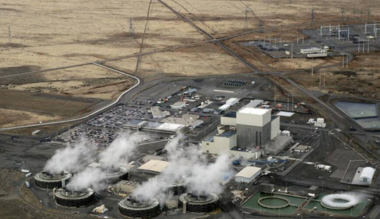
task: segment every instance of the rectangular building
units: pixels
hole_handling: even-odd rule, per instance
[[[267,143],[267,142],[271,140],[271,110],[267,109],[263,109],[247,107],[243,108],[237,112],[236,124],[237,134],[237,145],[242,148],[249,147],[249,148],[254,147],[258,145],[263,145]]]
[[[235,181],[241,183],[247,183],[247,184],[252,182],[258,178],[262,171],[262,169],[258,167],[249,166],[245,167],[245,168],[235,175]]]

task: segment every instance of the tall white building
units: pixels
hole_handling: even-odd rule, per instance
[[[256,159],[260,157],[265,147],[272,148],[273,146],[277,147],[276,141],[280,133],[280,117],[271,115],[271,109],[266,109],[256,108],[249,104],[242,108],[237,113],[230,112],[222,116],[221,120],[221,124],[218,128],[217,134],[204,140],[202,143],[202,150],[204,153],[219,154],[227,152],[237,157],[250,158]],[[281,136],[281,143],[280,148],[286,147],[284,144],[290,143],[291,137]]]

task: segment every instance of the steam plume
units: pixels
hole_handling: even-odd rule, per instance
[[[120,164],[127,163],[129,159],[132,155],[138,144],[145,135],[139,134],[132,134],[129,132],[124,133],[120,133],[116,139],[110,144],[111,145],[99,154],[99,161],[101,165],[101,168],[92,168],[88,167],[74,176],[70,181],[70,182],[66,187],[73,190],[79,190],[84,189],[90,187],[97,191],[104,189],[107,185],[106,181],[107,177],[107,171],[111,171],[115,169],[120,167]]]
[[[168,188],[173,185],[181,181],[190,191],[201,193],[208,192],[221,193],[223,188],[220,182],[224,174],[228,171],[230,171],[229,160],[227,155],[222,155],[218,157],[215,163],[208,164],[207,160],[198,147],[199,146],[194,145],[187,147],[183,147],[182,141],[184,136],[179,134],[164,147],[168,153],[170,163],[164,171],[155,178],[144,183],[135,189],[134,195],[140,199],[144,200],[148,200],[155,197],[166,197]]]
[[[93,143],[84,138],[81,138],[80,141],[74,144],[69,144],[64,148],[56,150],[54,155],[48,160],[44,167],[44,171],[48,171],[51,173],[59,173],[63,171],[76,172],[83,168],[86,163],[90,160],[96,150],[97,146]]]
[[[98,168],[86,168],[81,172],[75,175],[74,176],[66,186],[69,190],[76,191],[92,187],[95,191],[99,191],[103,189],[107,186],[105,182],[106,178],[106,176],[105,172]]]
[[[116,139],[110,144],[108,148],[103,151],[99,154],[99,161],[103,167],[107,169],[111,169],[118,168],[120,164],[125,163],[127,163],[130,158],[132,155],[138,144],[144,136],[144,135],[138,133],[134,133],[133,135],[129,132],[125,132],[127,133],[123,133],[119,134],[118,138]]]

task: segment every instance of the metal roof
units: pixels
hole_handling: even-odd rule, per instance
[[[137,169],[141,170],[145,170],[155,172],[161,173],[169,164],[169,162],[157,160],[151,160],[146,163],[142,165]]]
[[[236,132],[234,131],[226,131],[216,136],[223,137],[230,137],[236,134]]]
[[[237,177],[243,177],[250,178],[261,171],[261,168],[258,167],[248,166],[246,167],[234,176]]]
[[[259,115],[263,115],[269,112],[270,114],[271,110],[269,109],[254,108],[248,107],[246,107],[244,108],[240,110],[239,109],[239,113],[250,114]]]

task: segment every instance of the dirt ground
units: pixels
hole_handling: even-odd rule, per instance
[[[248,68],[242,64],[239,60],[233,58],[223,50],[214,44],[206,44],[202,45],[184,48],[178,48],[170,51],[144,56],[141,57],[141,62],[137,75],[137,76],[141,77],[146,81],[158,78],[164,76],[188,76],[211,75],[218,75],[250,72]],[[136,63],[137,59],[129,60],[131,59],[124,59],[122,60],[106,62],[106,64],[127,71],[133,70],[128,68],[129,64],[125,68],[122,64],[126,62],[132,63],[132,62]]]
[[[380,99],[380,64],[378,61],[379,53],[371,53],[369,54],[358,54],[350,64],[348,68],[341,68],[337,67],[319,70],[312,78],[311,72],[290,74],[290,76],[294,81],[311,90],[327,93],[350,95],[376,99]],[[319,83],[320,78],[322,82],[320,87]]]
[[[62,213],[56,215],[56,212],[43,210],[40,204],[38,199],[22,184],[22,179],[25,175],[20,172],[14,170],[4,169],[0,169],[0,218],[5,219],[20,219],[18,218],[27,219],[49,219],[53,218],[62,219],[78,218],[71,215],[65,215]]]
[[[0,93],[2,97],[0,101],[0,112],[4,115],[0,117],[0,127],[5,127],[43,122],[68,118],[86,113],[106,103],[110,100],[115,99],[123,91],[131,87],[136,81],[124,75],[93,65],[86,65],[77,67],[18,76],[1,78],[0,83]],[[13,69],[13,74],[19,73],[20,69]],[[20,70],[30,70],[30,68],[25,67]],[[4,68],[2,72],[8,72]]]
[[[161,77],[183,75],[187,76],[231,74],[251,71],[234,57],[212,43],[204,43],[208,38],[156,0],[133,0],[129,1],[115,0],[89,2],[85,0],[73,1],[57,1],[7,0],[0,3],[0,23],[3,28],[0,32],[0,76],[36,71],[100,61],[138,76],[147,81]],[[346,8],[342,17],[352,19],[366,18],[377,19],[380,15],[380,2],[367,0],[358,1],[334,0],[308,1],[294,0],[283,1],[277,0],[252,0],[248,1],[224,0],[220,1],[204,0],[162,0],[168,5],[186,17],[215,38],[225,37],[255,29],[257,32],[230,39],[224,43],[263,71],[280,71],[308,69],[312,66],[327,66],[338,60],[315,61],[295,59],[291,60],[274,60],[259,51],[243,49],[237,43],[243,40],[258,39],[275,36],[288,40],[295,40],[297,36],[303,36],[297,31],[303,28],[310,28],[311,12],[314,8],[314,23],[327,21],[332,24],[339,23],[342,18],[341,8]],[[90,111],[104,104],[132,85],[132,81],[127,80],[119,75],[91,65],[12,77],[0,78],[0,92],[7,97],[0,101],[0,108],[11,118],[20,118],[16,120],[2,119],[0,126],[9,126],[15,124],[26,124],[43,120],[51,120],[76,116]],[[36,103],[22,104],[36,98],[41,107],[36,109]],[[137,53],[151,53],[137,58],[132,56]],[[173,48],[162,52],[156,51],[167,48]],[[118,60],[107,62],[110,58]]]

